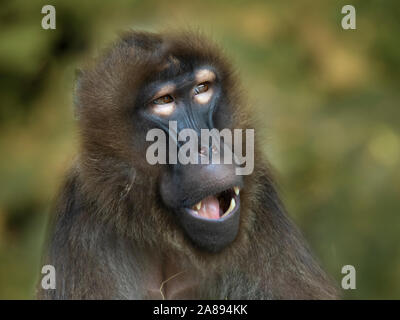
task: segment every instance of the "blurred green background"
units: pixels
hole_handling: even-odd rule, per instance
[[[357,289],[344,291],[344,298],[400,298],[400,104],[400,3],[396,1],[352,1],[357,13],[357,30],[342,30],[341,25],[341,8],[349,1],[157,1],[17,1],[1,2],[0,16],[0,299],[33,299],[49,209],[63,174],[76,153],[77,136],[73,113],[72,91],[75,69],[115,38],[117,32],[129,28],[153,31],[180,27],[200,29],[220,43],[237,66],[249,96],[264,126],[265,151],[277,171],[283,198],[293,219],[297,222],[326,270],[340,283],[342,265],[354,265],[357,271]],[[41,7],[51,3],[56,7],[57,30],[41,29]]]

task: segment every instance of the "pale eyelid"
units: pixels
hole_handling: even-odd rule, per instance
[[[173,102],[169,103],[161,105],[153,104],[151,108],[152,112],[153,113],[162,116],[166,116],[170,115],[174,112],[175,108],[175,104],[176,103]]]
[[[215,80],[216,76],[214,72],[208,69],[200,69],[202,70],[197,71],[195,75],[196,82],[199,84],[205,82],[211,82]]]

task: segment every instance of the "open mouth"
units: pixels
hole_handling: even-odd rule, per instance
[[[227,217],[237,212],[240,206],[240,198],[239,196],[240,190],[238,186],[236,186],[229,189],[223,191],[217,194],[208,196],[200,201],[192,207],[186,209],[191,215],[197,218],[201,218],[209,220],[222,220]]]

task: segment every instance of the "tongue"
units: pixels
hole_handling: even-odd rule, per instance
[[[198,213],[200,216],[211,219],[219,219],[220,217],[219,201],[218,200],[215,196],[209,196],[201,201],[201,207]]]

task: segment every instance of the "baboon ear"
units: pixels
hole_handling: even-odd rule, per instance
[[[76,119],[79,119],[80,110],[81,106],[78,93],[80,89],[81,82],[83,74],[83,70],[78,68],[75,69],[75,74],[74,79],[75,77],[74,84],[75,82],[74,89],[74,95],[73,99],[74,99],[75,110],[74,114]]]

